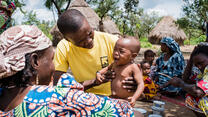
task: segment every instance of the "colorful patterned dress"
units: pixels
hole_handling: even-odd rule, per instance
[[[198,75],[196,80],[194,81],[196,81],[196,85],[203,90],[205,94],[202,98],[194,97],[189,94],[186,95],[186,99],[185,102],[187,107],[191,109],[201,113],[205,113],[206,116],[208,116],[208,66],[206,66],[206,67],[203,74],[201,73]]]
[[[149,76],[143,76],[144,85],[144,89],[143,93],[145,94],[145,99],[149,100],[150,99],[151,99],[155,96],[157,95],[158,87],[152,80]]]
[[[46,116],[51,117],[57,116],[84,117],[126,117],[134,116],[133,110],[132,109],[128,102],[111,99],[107,97],[100,97],[96,95],[89,93],[85,93],[83,90],[83,86],[74,80],[74,79],[71,75],[67,74],[63,74],[60,79],[57,86],[56,87],[44,86],[33,86],[31,90],[25,97],[22,103],[19,105],[14,109],[8,112],[1,112],[0,110],[0,116],[13,117],[18,117],[35,116],[42,117]]]

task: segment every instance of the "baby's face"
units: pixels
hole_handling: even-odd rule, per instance
[[[142,66],[143,75],[148,75],[150,72],[150,67],[151,67],[149,63],[144,63]]]
[[[115,45],[113,54],[114,62],[116,65],[124,65],[130,63],[133,59],[131,50],[129,49],[130,45],[130,42],[127,42],[130,40],[126,40],[120,39],[116,42],[116,45]]]

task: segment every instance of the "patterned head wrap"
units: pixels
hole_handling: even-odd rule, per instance
[[[163,43],[167,45],[172,51],[179,53],[181,53],[178,43],[172,38],[170,37],[164,37],[161,41],[161,43]]]
[[[0,79],[4,78],[5,77],[11,76],[18,72],[19,71],[23,70],[25,66],[25,55],[32,52],[45,49],[52,45],[52,43],[49,38],[46,37],[41,30],[39,30],[36,26],[22,25],[18,25],[20,26],[15,26],[10,28],[3,32],[0,36]]]

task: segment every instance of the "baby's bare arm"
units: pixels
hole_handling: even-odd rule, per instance
[[[142,73],[138,66],[135,64],[133,64],[131,68],[132,68],[133,75],[135,80],[137,83],[137,88],[133,96],[133,98],[138,99],[143,92],[144,88],[144,85]]]

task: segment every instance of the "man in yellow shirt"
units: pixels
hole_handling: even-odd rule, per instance
[[[112,55],[114,46],[118,38],[117,36],[101,32],[93,31],[86,19],[78,10],[72,9],[66,11],[60,16],[58,20],[57,25],[60,31],[63,35],[65,39],[61,40],[57,46],[54,60],[55,66],[56,71],[54,75],[54,85],[59,80],[60,75],[67,71],[69,67],[70,67],[73,74],[76,80],[82,84],[87,92],[89,92],[101,95],[105,95],[107,96],[111,94],[110,82],[102,84],[101,85],[96,83],[96,72],[101,69],[107,66],[113,62],[113,57]],[[130,85],[132,81],[127,80]],[[129,86],[125,86],[123,87],[129,88]]]

